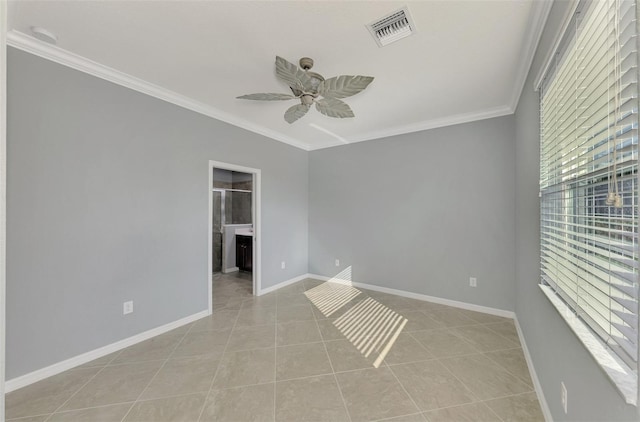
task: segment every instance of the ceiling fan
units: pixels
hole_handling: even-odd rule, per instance
[[[375,79],[369,76],[361,76],[343,75],[326,79],[316,72],[309,71],[313,66],[313,59],[306,57],[301,58],[299,62],[301,69],[281,57],[276,56],[276,75],[289,85],[293,95],[276,93],[262,93],[243,95],[236,98],[240,99],[269,101],[292,100],[300,100],[300,103],[289,108],[284,115],[285,120],[291,124],[306,114],[314,103],[318,111],[327,116],[337,118],[345,118],[354,117],[354,113],[348,105],[339,99],[352,96],[362,91]]]

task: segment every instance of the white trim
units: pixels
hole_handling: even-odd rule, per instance
[[[534,1],[531,6],[532,8],[528,24],[528,31],[526,35],[524,44],[527,51],[519,57],[521,58],[516,74],[517,75],[511,101],[511,108],[515,111],[526,82],[527,77],[532,64],[540,40],[550,12],[553,4],[552,0]]]
[[[206,116],[210,117],[290,145],[305,150],[309,149],[294,139],[283,134],[253,123],[203,103],[125,73],[101,64],[56,46],[41,42],[34,38],[16,30],[11,30],[7,35],[7,43],[11,46],[40,57],[108,81],[162,100]]]
[[[306,278],[318,279],[324,281],[340,283],[371,290],[436,303],[450,306],[462,309],[475,311],[489,314],[513,319],[516,327],[526,361],[543,414],[547,422],[553,421],[544,393],[538,378],[520,326],[516,316],[514,312],[446,299],[400,290],[335,278],[311,274],[307,274]]]
[[[223,273],[229,273],[239,271],[239,268],[237,267],[234,267],[230,268],[225,268],[223,271]]]
[[[230,124],[290,145],[303,150],[309,151],[382,138],[444,127],[513,114],[517,104],[507,105],[425,121],[414,124],[389,128],[380,131],[370,132],[318,147],[312,147],[301,143],[295,139],[273,130],[269,129],[185,96],[117,70],[101,64],[56,46],[41,42],[34,38],[16,30],[7,33],[7,44],[13,47],[37,56],[142,93],[192,111]],[[512,102],[520,96],[521,90],[512,95]]]
[[[319,279],[317,280],[327,281],[350,285],[356,287],[400,296],[459,308],[493,315],[512,319],[516,316],[513,311],[499,309],[447,299],[435,297],[417,293],[396,289],[390,288],[364,283],[332,277],[328,277],[314,274],[307,274],[308,278]]]
[[[264,289],[260,290],[257,295],[259,296],[275,291],[279,289],[308,278],[312,278],[314,277],[308,274],[304,274],[282,282]]]
[[[534,90],[537,91],[541,88],[542,81],[548,70],[558,49],[566,31],[578,6],[579,0],[572,0],[572,3],[568,9],[563,19],[563,21],[559,29],[554,38],[553,47],[548,51],[542,66],[539,70],[534,82]]]
[[[545,295],[581,342],[589,353],[594,359],[612,382],[628,404],[636,406],[638,397],[638,374],[634,371],[619,357],[597,336],[593,332],[574,312],[549,285],[538,284]]]
[[[6,295],[6,179],[7,157],[6,158],[7,124],[7,68],[6,35],[8,27],[8,1],[0,1],[0,402],[0,421],[5,420],[5,404],[4,396],[6,388],[5,383],[5,373],[6,317],[5,313]]]
[[[252,204],[253,244],[253,261],[252,265],[253,295],[259,295],[261,290],[261,270],[262,266],[261,253],[262,249],[261,226],[261,170],[229,163],[209,160],[208,171],[209,171],[208,200],[209,213],[208,220],[208,309],[211,314],[213,311],[213,286],[212,257],[213,247],[212,243],[213,221],[213,210],[212,206],[213,196],[213,169],[215,168],[251,174],[253,175],[252,198]]]
[[[254,202],[253,207],[253,229],[254,233],[253,240],[253,265],[252,269],[253,279],[253,289],[254,295],[261,291],[262,286],[261,282],[262,268],[262,242],[261,231],[262,227],[261,212],[261,171],[255,169],[253,181]]]
[[[116,342],[65,360],[7,381],[5,385],[7,393],[18,389],[65,371],[133,345],[141,342],[210,315],[209,311],[205,310],[180,319]]]
[[[517,317],[514,317],[514,321],[523,352],[534,386],[542,412],[544,417],[547,422],[552,422],[553,419],[541,385],[534,367],[533,361],[531,357],[521,328]]]
[[[208,172],[208,226],[208,245],[207,272],[208,294],[208,312],[211,314],[213,310],[212,283],[213,285],[213,188],[213,169],[209,161]],[[224,244],[224,237],[223,242]]]
[[[347,144],[394,136],[455,125],[513,114],[515,110],[508,106],[502,106],[480,111],[466,113],[425,121],[415,124],[390,128],[384,130],[366,133],[362,135],[346,138],[344,138]],[[344,145],[344,141],[324,145],[319,147],[311,147],[307,149],[310,151]]]

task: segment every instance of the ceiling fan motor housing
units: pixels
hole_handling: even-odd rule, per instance
[[[311,79],[312,90],[310,91],[314,94],[318,92],[318,87],[320,83],[326,79],[323,76],[315,72],[308,71],[313,67],[314,63],[313,59],[308,57],[304,57],[299,60],[300,69],[301,67]]]
[[[311,69],[312,68],[314,63],[313,59],[312,59],[308,57],[304,57],[299,60],[299,64],[302,69],[307,70]]]

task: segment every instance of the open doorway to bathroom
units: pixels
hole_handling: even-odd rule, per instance
[[[259,293],[259,259],[260,255],[258,238],[259,228],[259,206],[260,170],[211,161],[209,166],[210,174],[210,218],[209,267],[210,271],[209,310],[238,309],[242,301]]]

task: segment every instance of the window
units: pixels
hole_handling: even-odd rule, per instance
[[[580,3],[541,86],[541,130],[540,169],[541,215],[540,258],[543,291],[550,292],[599,338],[604,350],[632,372],[637,371],[638,343],[638,101],[636,38],[636,0],[600,0]]]

